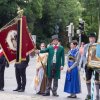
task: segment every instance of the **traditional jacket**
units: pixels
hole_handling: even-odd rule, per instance
[[[64,54],[64,48],[61,46],[59,46],[56,53],[56,73],[55,77],[56,79],[60,79],[60,67],[63,66],[64,66],[64,57],[65,59]],[[54,47],[52,46],[50,46],[44,50],[41,50],[40,53],[44,53],[48,52],[48,57],[47,64],[46,73],[48,78],[52,78],[51,72],[52,68],[51,67],[53,62],[54,52]]]

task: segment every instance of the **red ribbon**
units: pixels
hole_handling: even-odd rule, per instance
[[[54,46],[54,49],[58,49],[58,46]]]

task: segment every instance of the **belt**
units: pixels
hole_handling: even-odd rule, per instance
[[[68,60],[71,62],[75,62],[75,60]]]
[[[75,61],[75,59],[73,58],[69,58],[69,60]]]

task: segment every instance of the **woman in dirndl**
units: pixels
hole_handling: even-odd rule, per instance
[[[71,50],[69,51],[68,56],[67,63],[68,65],[66,75],[65,81],[64,92],[70,93],[70,97],[69,95],[68,98],[77,98],[76,94],[80,93],[81,92],[80,81],[79,72],[78,67],[78,63],[80,58],[79,51],[77,47],[77,43],[78,44],[76,40],[73,40],[70,45]]]
[[[48,53],[39,53],[39,55],[37,55],[36,60],[36,75],[35,82],[36,80],[34,87],[35,85],[34,89],[36,93],[37,94],[41,95],[42,94],[45,92],[47,80],[46,73],[46,67],[48,55]],[[40,48],[42,50],[46,48],[46,47],[45,43],[41,43]]]

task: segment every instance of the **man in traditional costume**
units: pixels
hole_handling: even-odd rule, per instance
[[[64,50],[63,46],[59,45],[59,42],[58,35],[53,35],[52,38],[53,44],[44,50],[40,50],[40,53],[46,53],[47,52],[48,53],[48,57],[46,70],[47,80],[47,84],[45,94],[42,96],[50,96],[50,90],[52,90],[53,96],[60,96],[57,94],[58,84],[58,79],[60,79],[60,73],[64,66]],[[53,88],[51,88],[52,80],[53,82]],[[36,52],[37,53],[39,53],[38,49]]]
[[[91,80],[92,74],[94,70],[87,65],[87,59],[88,61],[87,57],[88,59],[88,54],[89,46],[93,45],[96,41],[96,34],[94,33],[90,33],[89,36],[89,43],[84,46],[84,55],[83,53],[84,58],[84,62],[83,62],[85,70],[86,76],[86,81],[87,89],[88,93],[85,100],[91,100]],[[96,71],[95,75],[95,79],[96,93],[96,100],[100,100],[99,95],[99,83],[100,85],[99,80],[99,75]]]

